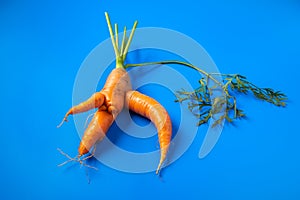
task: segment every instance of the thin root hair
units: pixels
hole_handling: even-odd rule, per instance
[[[61,121],[59,125],[57,125],[57,128],[59,128],[65,123],[63,122],[68,122],[67,117],[64,117],[62,121]]]
[[[78,162],[79,162],[81,166],[87,167],[95,170],[99,170],[97,168],[87,164],[83,161],[85,161],[90,158],[93,157],[93,154],[90,155],[82,159],[81,160],[81,156],[79,155],[73,158],[66,153],[64,152],[59,148],[56,149],[63,155],[68,158],[68,160],[58,165],[58,167],[60,167],[68,163],[73,161]]]

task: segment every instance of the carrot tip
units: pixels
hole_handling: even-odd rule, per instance
[[[62,121],[61,121],[59,125],[57,125],[57,128],[60,128],[63,124],[64,122],[68,122],[67,118],[65,116]]]
[[[161,168],[160,168],[156,170],[156,175],[160,176]]]
[[[156,174],[159,175],[160,175],[160,174],[162,163],[159,163],[158,168],[157,166]]]

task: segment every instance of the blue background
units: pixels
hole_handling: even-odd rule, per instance
[[[300,166],[298,82],[300,43],[300,2],[296,0],[230,1],[194,1],[154,0],[149,2],[129,1],[107,1],[93,0],[86,2],[82,1],[34,0],[0,0],[0,44],[1,134],[0,145],[2,150],[0,180],[0,199],[64,199],[68,198],[115,199],[127,197],[133,199],[159,199],[183,197],[187,199],[300,199]],[[99,171],[91,174],[91,184],[87,184],[85,171],[77,165],[73,165],[60,168],[55,166],[66,159],[55,150],[59,146],[72,155],[76,154],[79,138],[72,121],[60,129],[55,127],[72,103],[72,88],[77,71],[83,60],[94,47],[108,37],[108,33],[103,11],[108,11],[113,21],[130,27],[135,19],[139,20],[139,27],[153,26],[174,29],[190,36],[200,43],[208,51],[222,73],[239,73],[245,75],[259,86],[270,87],[284,91],[289,97],[288,107],[283,109],[249,98],[241,97],[240,105],[248,115],[248,120],[238,121],[236,126],[227,125],[224,130],[218,143],[209,156],[202,160],[198,159],[198,152],[208,126],[200,127],[197,137],[186,153],[176,162],[165,169],[161,180],[154,173],[138,174],[123,173],[99,164]],[[161,103],[166,105],[174,99],[169,95],[165,98],[160,98]],[[154,97],[160,97],[150,88],[143,89]],[[110,132],[117,130],[114,126]]]

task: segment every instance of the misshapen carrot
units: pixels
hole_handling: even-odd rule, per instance
[[[162,166],[162,165],[166,158],[170,143],[172,134],[172,124],[169,115],[163,106],[157,102],[157,101],[150,97],[140,93],[136,91],[128,91],[126,94],[126,106],[131,110],[151,120],[157,128],[159,141],[161,152],[161,156],[156,172],[156,174],[158,174]]]

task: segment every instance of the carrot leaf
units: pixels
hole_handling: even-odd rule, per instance
[[[275,91],[270,88],[260,88],[255,85],[246,79],[246,77],[238,74],[219,74],[223,77],[222,88],[224,92],[221,96],[211,99],[211,87],[209,87],[207,81],[211,77],[205,78],[201,78],[199,81],[199,87],[191,92],[183,90],[183,89],[176,92],[176,98],[175,102],[181,103],[187,101],[188,103],[188,108],[199,120],[197,125],[201,125],[207,123],[212,116],[218,115],[217,119],[214,119],[213,127],[219,124],[225,119],[228,122],[232,122],[237,119],[241,119],[246,117],[244,111],[238,108],[236,99],[233,95],[234,93],[238,93],[246,95],[252,93],[254,97],[260,100],[265,101],[280,107],[285,107],[286,105],[287,96],[279,91]]]

